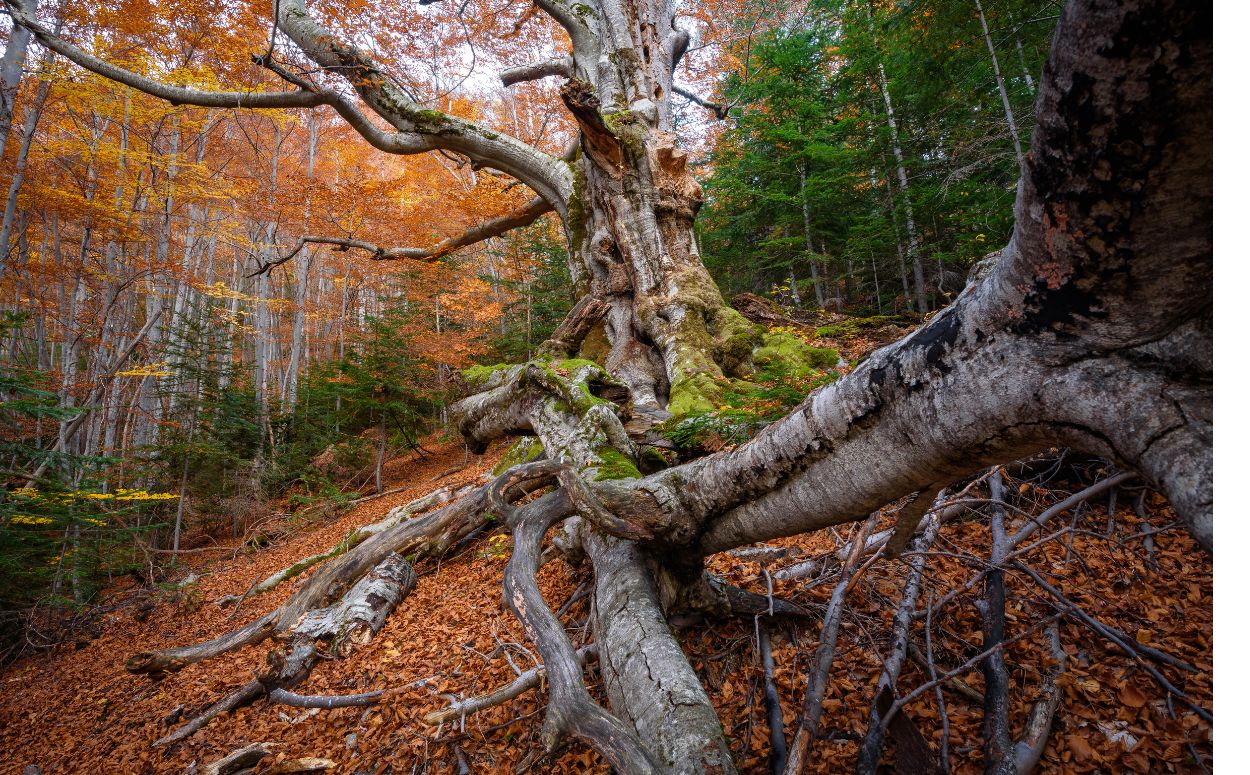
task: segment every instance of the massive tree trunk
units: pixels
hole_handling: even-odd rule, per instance
[[[433,515],[381,532],[318,570],[278,611],[207,645],[141,655],[130,666],[140,672],[167,670],[294,628],[304,612],[326,606],[393,551],[434,555],[474,532],[486,511],[506,518],[517,538],[507,582],[510,603],[544,659],[551,686],[547,742],[572,734],[594,746],[622,772],[731,772],[735,767],[710,704],[664,617],[685,608],[714,614],[758,610],[757,602],[704,573],[706,554],[859,519],[913,492],[926,499],[901,512],[891,546],[904,546],[932,493],[962,476],[1058,443],[1113,458],[1161,489],[1204,547],[1211,546],[1211,10],[1175,1],[1073,0],[1065,9],[1038,95],[1037,128],[1018,191],[1015,231],[1009,245],[983,262],[959,298],[908,337],[881,350],[742,446],[642,476],[638,450],[655,420],[713,407],[728,378],[749,374],[758,333],[721,298],[699,256],[691,230],[702,196],[669,127],[673,68],[688,43],[667,0],[537,1],[570,34],[570,55],[504,72],[505,84],[555,75],[565,79],[560,95],[581,129],[576,148],[563,160],[461,119],[420,109],[360,51],[321,27],[298,0],[278,0],[278,26],[313,62],[346,78],[367,106],[395,129],[384,132],[344,95],[262,59],[297,89],[279,92],[210,93],[167,86],[115,68],[57,38],[11,2],[12,15],[48,46],[85,67],[172,101],[213,106],[267,107],[329,105],[373,144],[392,153],[455,152],[522,180],[540,199],[431,248],[385,248],[342,238],[305,236],[288,258],[309,241],[368,249],[378,256],[428,259],[556,212],[566,226],[576,287],[585,295],[538,361],[495,370],[456,408],[461,431],[475,448],[508,435],[538,435],[548,460],[514,467],[490,485]],[[612,712],[594,706],[581,682],[581,661],[533,583],[544,533],[563,522],[562,544],[591,558],[596,574],[592,621]],[[541,485],[556,492],[517,508],[518,496]]]

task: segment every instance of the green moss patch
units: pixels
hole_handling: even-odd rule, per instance
[[[492,471],[493,475],[498,476],[514,466],[534,461],[540,458],[544,452],[543,443],[536,437],[522,437],[506,452]]]
[[[597,467],[596,481],[636,478],[640,477],[641,473],[635,464],[623,453],[611,446],[605,446],[596,452],[602,462]]]
[[[815,370],[836,367],[840,356],[836,350],[811,346],[795,335],[783,329],[773,329],[763,335],[763,346],[753,351],[753,359],[758,367],[775,375],[784,375],[798,377],[808,376]]]
[[[513,364],[497,364],[493,365],[476,365],[462,370],[461,374],[471,387],[480,388],[489,382],[492,376],[499,372],[504,371],[510,368]]]

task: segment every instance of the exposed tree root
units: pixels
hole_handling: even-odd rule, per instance
[[[387,530],[399,523],[431,508],[458,499],[472,490],[472,485],[457,488],[445,487],[391,510],[384,519],[351,531],[337,544],[326,551],[306,557],[270,575],[240,595],[226,595],[215,602],[223,606],[239,603],[249,597],[267,592],[289,579],[294,578],[322,561],[341,555],[367,538]]]
[[[445,550],[485,522],[485,487],[478,487],[459,500],[420,518],[398,520],[387,528],[371,535],[327,564],[323,564],[277,609],[232,632],[207,642],[184,647],[136,654],[127,661],[126,667],[129,672],[158,676],[263,640],[288,632],[296,626],[305,614],[338,598],[348,588],[391,554],[403,554],[417,560],[442,555]]]
[[[453,719],[462,718],[502,704],[512,700],[539,686],[543,681],[546,671],[544,666],[540,665],[523,672],[512,682],[490,693],[463,699],[452,699],[449,706],[445,709],[429,713],[424,717],[428,724],[440,724]],[[598,658],[598,650],[596,645],[592,644],[579,649],[575,652],[580,666]]]
[[[309,612],[286,640],[285,654],[269,653],[270,668],[267,673],[233,691],[177,730],[155,742],[156,747],[184,739],[197,731],[221,713],[232,711],[273,692],[287,690],[303,681],[324,654],[337,658],[346,656],[355,645],[368,642],[382,626],[386,617],[411,589],[416,577],[412,568],[401,556],[390,555],[346,593],[341,601],[330,607]],[[280,695],[286,700],[293,699],[291,694]],[[327,646],[325,652],[318,648],[319,644]],[[342,704],[368,704],[346,702]]]
[[[573,736],[593,746],[619,771],[626,773],[649,773],[660,771],[660,766],[634,732],[592,700],[582,678],[581,665],[563,627],[542,598],[536,580],[543,536],[556,521],[571,514],[572,504],[558,491],[517,510],[510,520],[514,538],[513,553],[506,570],[504,584],[506,599],[542,657],[549,683],[549,703],[543,729],[543,740],[548,752],[556,749],[566,736]]]

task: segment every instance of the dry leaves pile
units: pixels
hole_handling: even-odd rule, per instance
[[[150,746],[173,725],[248,679],[265,654],[264,644],[197,664],[159,682],[125,673],[122,664],[132,652],[208,639],[265,612],[292,590],[296,580],[244,602],[238,610],[165,599],[141,622],[135,607],[108,614],[100,637],[84,646],[18,662],[0,677],[0,773],[37,763],[43,772],[177,773],[261,740],[274,744],[257,772],[308,756],[336,762],[333,772],[430,773],[476,772],[608,772],[594,753],[577,744],[551,760],[538,742],[544,698],[542,690],[468,718],[435,727],[423,722],[426,713],[446,707],[448,698],[487,693],[536,663],[536,657],[500,596],[509,542],[488,536],[459,556],[427,569],[376,639],[339,663],[323,662],[300,690],[309,694],[339,694],[405,686],[374,707],[308,711],[261,702],[216,720],[185,742],[163,750]],[[1024,560],[1091,615],[1198,667],[1196,674],[1165,667],[1160,670],[1193,702],[1211,708],[1211,562],[1179,527],[1170,527],[1175,517],[1162,498],[1149,494],[1141,519],[1129,497],[1121,496],[1109,538],[1105,496],[1074,516],[1062,515],[1053,529],[1074,525],[1077,529],[1030,552]],[[1059,628],[1068,663],[1059,680],[1063,696],[1041,772],[1201,772],[1197,758],[1210,767],[1211,727],[1115,648],[1069,617]],[[901,560],[881,560],[869,567],[850,594],[824,708],[822,735],[813,748],[809,772],[850,772],[863,733],[906,569]],[[755,625],[746,619],[676,630],[714,702],[744,772],[763,772],[769,751]],[[412,488],[366,502],[333,523],[252,555],[205,564],[196,592],[205,601],[244,591],[254,580],[337,541],[346,530],[374,521],[388,510],[439,486],[469,481],[494,464],[498,451],[435,483],[428,480],[463,460],[460,448],[446,445],[426,463],[392,463],[391,480]],[[1021,729],[1046,669],[1053,663],[1039,623],[1056,612],[1043,592],[1020,573],[1008,573],[1007,637],[1030,633],[1007,646],[1014,730]],[[809,655],[819,635],[818,621],[837,569],[835,560],[823,578],[774,582],[773,592],[813,610],[816,619],[772,624],[776,679],[789,735],[801,706]],[[971,512],[945,526],[929,561],[912,640],[925,647],[925,602],[963,584],[978,569],[963,554],[987,557],[990,537],[983,520]],[[938,669],[954,668],[980,651],[979,584],[934,616],[930,636]],[[949,685],[942,692],[949,723],[952,770],[981,771],[981,706]],[[770,572],[835,550],[848,539],[852,525],[773,543],[789,552],[766,563]],[[554,609],[567,601],[590,571],[556,560],[544,566],[539,583]],[[761,594],[768,590],[760,562],[722,553],[708,563],[715,573]],[[1016,495],[1039,511],[1082,485],[1058,476]],[[936,750],[943,723],[931,691],[906,708]],[[589,638],[585,598],[563,614],[576,646]],[[927,665],[910,660],[903,669],[899,696],[928,680]],[[962,674],[968,695],[984,688],[979,672]],[[598,673],[587,669],[595,692]]]

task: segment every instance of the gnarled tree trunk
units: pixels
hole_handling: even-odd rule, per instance
[[[435,554],[474,531],[486,511],[507,517],[518,538],[508,577],[509,602],[543,655],[552,689],[547,741],[573,734],[595,746],[622,772],[730,772],[735,768],[714,712],[664,618],[682,607],[720,614],[751,608],[751,601],[703,572],[706,554],[859,519],[912,492],[924,496],[984,467],[1058,443],[1112,457],[1162,490],[1203,546],[1212,545],[1211,422],[1211,9],[1177,0],[1071,0],[1063,14],[1038,96],[1036,132],[1018,191],[1011,244],[982,263],[959,298],[906,338],[881,350],[742,446],[642,476],[637,444],[659,418],[712,407],[727,378],[749,373],[757,334],[722,298],[700,260],[691,229],[702,195],[668,127],[675,65],[688,44],[669,0],[536,0],[570,35],[569,55],[504,72],[505,84],[555,75],[565,79],[560,95],[580,128],[577,146],[563,160],[457,117],[420,109],[366,54],[319,25],[299,0],[278,0],[278,27],[313,63],[346,80],[387,131],[340,91],[261,58],[293,91],[217,93],[168,86],[121,70],[58,38],[12,0],[11,15],[47,46],[91,70],[174,102],[225,107],[330,106],[378,148],[400,155],[445,149],[520,179],[539,196],[524,208],[428,248],[385,248],[342,238],[306,236],[300,240],[371,250],[376,257],[432,258],[556,211],[566,226],[576,284],[585,297],[540,361],[496,370],[457,408],[461,430],[474,447],[515,433],[539,436],[548,460],[521,465],[453,505],[379,533],[324,565],[280,609],[236,633],[203,646],[141,655],[131,665],[137,671],[167,670],[270,635],[293,632],[306,612],[327,607],[394,550]],[[580,680],[580,660],[533,583],[544,533],[557,523],[596,567],[593,623],[612,712],[594,706]],[[923,509],[904,510],[891,543],[902,546]],[[556,492],[517,508],[517,497],[536,486],[555,486]]]

